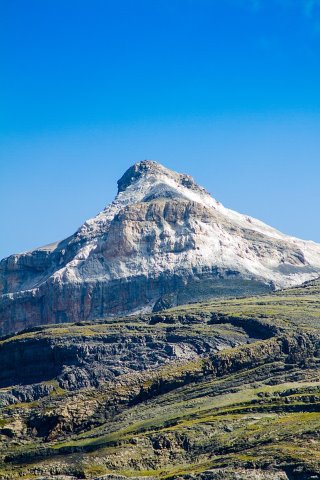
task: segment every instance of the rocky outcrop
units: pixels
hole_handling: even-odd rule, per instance
[[[10,338],[0,343],[0,389],[14,385],[31,385],[56,379],[60,387],[70,390],[76,390],[92,386],[96,387],[102,383],[132,372],[143,371],[164,365],[170,361],[188,361],[203,355],[250,341],[250,331],[238,325],[234,327],[228,322],[226,331],[216,331],[218,325],[225,325],[225,319],[207,325],[206,329],[197,329],[190,335],[192,325],[197,325],[197,320],[187,319],[175,320],[174,324],[156,323],[157,317],[152,316],[142,320],[137,318],[128,325],[122,323],[72,326],[68,329],[59,327],[43,329],[34,329],[19,336]],[[10,392],[19,399],[30,397],[29,390],[19,389]],[[265,333],[263,327],[260,333],[257,328],[258,338],[263,338]],[[39,387],[34,391],[36,397]],[[0,392],[0,405],[2,397]]]
[[[63,241],[29,252],[8,257],[0,262],[0,335],[6,335],[36,325],[94,319],[112,315],[129,314],[139,311],[149,311],[200,300],[210,297],[247,295],[299,284],[320,276],[320,246],[311,242],[306,242],[286,236],[256,220],[224,208],[189,176],[170,171],[155,162],[143,161],[132,166],[118,182],[118,194],[115,200],[98,215],[84,223],[75,234]]]

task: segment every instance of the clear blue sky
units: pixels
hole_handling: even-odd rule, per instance
[[[191,174],[225,205],[257,217],[287,233],[320,242],[320,1],[316,0],[131,0],[0,0],[0,206],[1,220],[0,257],[62,239],[75,231],[84,220],[100,211],[116,194],[116,181],[133,162],[146,158],[154,159],[171,168]]]

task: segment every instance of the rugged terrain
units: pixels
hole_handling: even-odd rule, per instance
[[[193,480],[246,479],[284,480],[320,479],[320,282],[314,281],[300,287],[247,298],[219,299],[177,307],[165,311],[136,315],[129,318],[106,318],[99,321],[37,327],[0,341],[0,405],[0,479],[86,479],[108,478],[117,480],[121,477],[159,479],[165,478]]]
[[[318,277],[320,273],[320,245],[286,236],[257,220],[225,208],[189,176],[171,171],[153,161],[142,161],[131,167],[118,182],[118,193],[114,201],[98,215],[84,223],[74,235],[60,242],[29,252],[10,256],[0,262],[0,336],[18,332],[26,328],[41,324],[73,322],[134,313],[157,311],[169,306],[179,305],[212,297],[257,294],[280,288],[294,286]]]

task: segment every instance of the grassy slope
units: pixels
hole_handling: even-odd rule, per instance
[[[41,474],[51,475],[55,472],[73,475],[79,478],[92,478],[112,472],[128,476],[152,476],[158,478],[178,477],[184,474],[205,472],[210,469],[227,467],[248,469],[242,478],[247,478],[252,468],[285,470],[291,478],[320,478],[320,362],[319,353],[320,331],[320,282],[315,282],[307,286],[260,297],[215,301],[178,307],[154,316],[152,321],[161,329],[167,321],[183,323],[193,318],[199,322],[190,327],[190,336],[195,329],[203,329],[210,335],[210,326],[221,320],[226,322],[226,328],[255,320],[253,327],[267,328],[268,338],[184,363],[171,364],[154,371],[130,376],[123,383],[72,393],[64,391],[57,386],[49,396],[36,402],[17,404],[4,408],[0,420],[0,427],[5,428],[21,420],[25,429],[11,439],[3,435],[1,478],[36,478]],[[72,410],[78,407],[77,416],[83,407],[95,420],[63,432],[56,426],[46,438],[30,435],[30,418],[35,415],[48,419],[58,410],[63,422],[70,420]],[[53,336],[86,336],[121,326],[114,321],[110,324],[66,326],[22,334],[19,338],[36,335]],[[123,406],[106,418],[101,412],[111,400],[120,396]],[[129,320],[136,329],[150,329],[148,316]],[[223,324],[216,327],[223,330]]]

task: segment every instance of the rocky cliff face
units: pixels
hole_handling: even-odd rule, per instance
[[[131,167],[118,182],[118,193],[114,201],[95,217],[84,223],[75,234],[63,241],[29,252],[8,257],[0,262],[0,336],[35,325],[92,319],[110,315],[128,314],[139,311],[149,311],[210,297],[264,292],[273,289],[296,285],[320,276],[320,245],[286,236],[257,220],[226,209],[188,176],[171,171],[153,161],[142,161]]]

